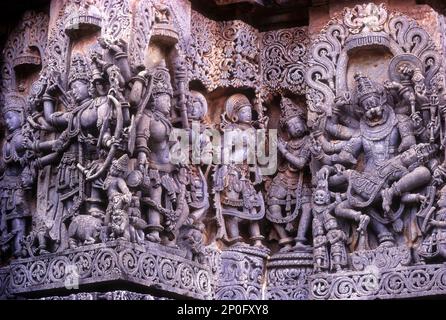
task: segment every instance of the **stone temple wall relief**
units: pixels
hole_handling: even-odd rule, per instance
[[[85,299],[289,299],[377,299],[445,295],[446,164],[445,159],[446,110],[443,50],[432,39],[439,39],[410,16],[385,5],[369,3],[347,6],[328,21],[317,35],[309,35],[311,24],[264,29],[240,20],[216,19],[197,9],[195,1],[75,0],[58,4],[45,11],[27,11],[10,34],[1,58],[0,209],[0,298]],[[111,286],[110,293],[99,292],[104,284]]]

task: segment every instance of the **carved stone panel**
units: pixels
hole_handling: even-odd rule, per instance
[[[445,69],[444,18],[439,9],[414,3],[411,8],[391,0],[384,4],[328,1],[311,6],[292,1],[86,0],[62,1],[50,0],[25,12],[4,30],[10,30],[1,56],[0,111],[0,298],[63,300],[240,299],[250,300],[363,299],[388,299],[445,295],[446,227],[446,181],[445,142],[446,132]]]
[[[265,264],[268,252],[263,250],[238,247],[222,251],[221,256],[221,263],[215,298],[221,300],[258,300],[263,299],[263,294],[262,290],[264,278]]]

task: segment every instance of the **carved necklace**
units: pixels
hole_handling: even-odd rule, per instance
[[[295,151],[301,149],[303,145],[305,145],[308,140],[307,137],[303,137],[302,139],[296,139],[290,140],[287,144],[287,148],[288,146],[291,151]]]
[[[12,144],[13,139],[18,135],[22,133],[20,129],[16,129],[15,131],[10,134],[6,137],[7,145],[4,146],[3,151],[3,158],[5,163],[7,163],[16,162],[20,160],[20,157],[19,157],[15,148]]]

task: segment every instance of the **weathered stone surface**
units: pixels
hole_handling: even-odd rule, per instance
[[[311,252],[307,253],[304,252],[300,253],[279,253],[274,255],[269,259],[266,267],[267,271],[267,278],[266,299],[271,300],[305,300],[309,299],[309,277],[313,272],[313,256]]]
[[[25,295],[29,293],[47,293],[51,290],[61,289],[65,293],[69,293],[75,285],[81,290],[87,285],[118,282],[124,280],[130,283],[142,285],[147,289],[158,290],[178,296],[185,296],[200,299],[211,299],[214,288],[213,276],[209,267],[184,259],[185,253],[177,249],[171,249],[155,244],[145,246],[132,245],[126,242],[117,241],[113,243],[91,245],[77,249],[67,250],[62,254],[50,254],[32,258],[15,261],[10,265],[11,290],[14,295]]]
[[[420,4],[399,0],[365,3],[361,1],[313,1],[311,8],[292,1],[192,1],[92,0],[65,1],[48,0],[48,5],[26,11],[10,30],[1,58],[0,107],[2,118],[0,133],[0,299],[94,300],[115,299],[150,300],[162,297],[204,299],[384,299],[444,295],[446,250],[446,165],[444,161],[445,117],[445,7],[433,0]],[[238,21],[227,18],[235,11]]]
[[[268,250],[245,247],[240,246],[227,249],[222,251],[221,256],[221,263],[216,290],[215,299],[222,300],[259,300],[263,298],[263,287],[265,267],[265,263],[268,256]]]

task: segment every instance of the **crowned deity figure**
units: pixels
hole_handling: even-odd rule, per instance
[[[244,138],[247,132],[253,133],[254,128],[252,118],[252,106],[248,98],[242,94],[234,94],[227,99],[225,103],[225,113],[222,115],[223,121],[221,126],[225,134],[224,139],[228,138],[226,133],[233,134],[239,142],[240,149],[234,152],[239,156],[229,159],[225,159],[223,154],[223,164],[217,167],[214,174],[214,180],[213,191],[215,195],[214,199],[219,227],[218,237],[230,245],[241,244],[243,239],[240,233],[239,224],[242,222],[247,222],[249,226],[249,235],[250,239],[255,246],[262,246],[262,241],[263,237],[260,232],[259,220],[263,219],[265,212],[263,196],[261,192],[256,190],[254,187],[262,181],[259,169],[255,164],[248,163],[248,143]]]
[[[116,151],[119,136],[123,128],[122,110],[121,105],[112,95],[94,97],[93,78],[89,62],[82,54],[75,54],[72,60],[68,82],[69,92],[73,98],[73,103],[65,106],[66,111],[56,111],[56,99],[63,94],[62,90],[55,79],[48,79],[46,91],[42,98],[44,102],[44,115],[46,122],[52,126],[59,135],[55,140],[29,142],[27,146],[37,152],[46,154],[37,159],[36,163],[38,168],[57,163],[56,193],[49,195],[49,203],[55,204],[48,209],[50,218],[53,222],[49,236],[60,250],[66,247],[66,224],[72,216],[78,215],[84,206],[88,214],[103,221],[104,215],[104,198],[102,184],[105,177],[105,169],[110,165]],[[109,150],[106,160],[104,150]],[[111,127],[115,128],[113,135]]]
[[[278,149],[284,160],[278,168],[278,173],[274,178],[267,193],[267,205],[266,218],[273,223],[274,228],[279,237],[279,244],[283,250],[290,250],[295,240],[295,249],[304,249],[307,244],[307,234],[311,225],[311,178],[308,166],[312,155],[312,142],[306,124],[305,113],[303,109],[295,104],[289,99],[284,97],[281,101],[281,111],[280,126],[289,136],[288,142],[279,137]],[[297,234],[295,237],[291,236],[291,231],[297,229]]]
[[[392,210],[393,201],[395,197],[402,198],[405,194],[427,185],[432,177],[430,171],[426,166],[427,162],[432,158],[435,148],[428,145],[416,145],[410,117],[402,113],[397,116],[387,101],[387,96],[383,87],[362,74],[355,74],[357,102],[362,113],[358,129],[352,129],[329,120],[326,125],[326,130],[336,137],[336,132],[342,132],[342,136],[347,142],[339,153],[339,159],[357,159],[363,150],[364,156],[364,167],[362,171],[348,170],[348,182],[347,199],[336,207],[337,216],[359,221],[361,216],[361,212],[367,212],[371,217],[370,225],[376,236],[379,244],[388,246],[394,245],[395,241],[393,234],[387,226],[392,225],[395,231],[400,232],[403,224],[400,218],[401,212]],[[322,135],[320,139],[321,144],[328,144]]]
[[[33,174],[29,167],[30,163],[27,152],[24,146],[25,138],[22,128],[24,124],[24,115],[26,107],[25,99],[17,93],[11,92],[5,95],[5,104],[2,108],[2,112],[7,131],[7,135],[2,150],[2,157],[0,160],[0,253],[6,254],[8,248],[10,248],[14,257],[22,257],[22,242],[27,231],[28,221],[31,214],[26,196],[26,193],[31,189],[33,181]]]
[[[178,224],[189,211],[185,202],[186,188],[186,173],[172,162],[169,155],[171,145],[169,138],[172,131],[171,112],[171,101],[173,93],[169,71],[166,67],[164,60],[151,72],[145,70],[141,72],[135,78],[129,102],[140,106],[141,113],[136,125],[135,151],[137,158],[137,170],[131,172],[131,187],[140,186],[142,189],[142,200],[143,210],[148,222],[146,239],[152,242],[158,243],[162,241],[166,244],[172,244],[177,236],[178,230]],[[146,85],[147,76],[151,77],[150,84]],[[160,237],[164,235],[164,240]]]

